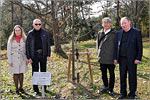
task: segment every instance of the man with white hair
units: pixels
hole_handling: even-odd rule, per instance
[[[141,31],[132,27],[131,26],[131,21],[126,17],[122,17],[120,23],[121,21],[121,25],[122,29],[117,33],[117,38],[115,50],[115,57],[114,64],[115,64],[119,63],[120,77],[120,88],[121,96],[117,99],[124,99],[128,96],[128,99],[133,99],[135,98],[135,94],[137,87],[137,63],[138,65],[141,61],[142,57],[142,48],[143,48],[142,44],[142,40]],[[128,72],[129,85],[129,89],[130,91],[128,95],[127,96],[127,89],[126,91],[127,85],[127,74]]]
[[[46,72],[46,67],[47,61],[50,61],[50,56],[51,52],[50,45],[50,40],[48,34],[45,30],[41,28],[42,26],[41,20],[39,19],[34,19],[32,24],[33,28],[31,31],[29,31],[26,42],[26,53],[28,61],[28,63],[31,63],[32,65],[32,74],[33,76],[34,72],[39,72],[39,62],[40,64],[40,71],[42,72]],[[33,85],[33,89],[35,93],[34,95],[40,95],[40,94],[39,90],[38,85]],[[45,87],[45,93],[46,91],[46,85]]]

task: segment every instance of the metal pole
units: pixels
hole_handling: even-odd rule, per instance
[[[76,52],[77,64],[77,83],[79,83],[79,53],[77,48],[76,47]]]
[[[75,82],[75,67],[74,64],[75,66],[74,61],[74,1],[72,0],[72,80],[74,84]]]
[[[40,86],[42,87],[42,96],[44,99],[45,96],[44,85]]]

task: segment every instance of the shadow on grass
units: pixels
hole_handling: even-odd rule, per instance
[[[149,60],[149,58],[143,55],[143,58],[147,60]]]
[[[30,94],[26,93],[23,94],[19,93],[19,96],[23,99],[39,99],[43,98],[41,93],[40,92],[40,96],[34,96]],[[61,97],[57,94],[48,90],[47,90],[45,94],[46,95],[50,95],[50,98],[51,100],[52,98],[51,97],[55,97],[53,99],[58,99]],[[43,97],[46,98],[48,99],[49,97],[45,96],[47,97]]]
[[[102,95],[106,95],[105,94],[114,98],[115,99],[116,97],[117,99],[119,95],[121,95],[116,92],[114,92],[114,95],[110,95],[108,92],[104,93],[100,92],[96,92],[97,90],[101,90],[101,88],[96,87],[96,89],[94,85],[90,85],[90,88],[88,88],[79,83],[74,83],[74,84],[77,88],[72,90],[76,91],[79,87],[82,91],[83,89],[83,93],[85,93],[81,95],[84,96],[84,99],[100,99]],[[71,83],[73,84],[72,81]],[[77,97],[76,95],[75,97]]]
[[[23,99],[35,99],[37,98],[32,95],[27,93],[23,93],[25,94],[19,94],[19,96]]]
[[[58,55],[64,58],[64,59],[68,59],[68,55],[67,57],[66,53],[62,52],[56,54]]]
[[[74,85],[81,88],[84,92],[84,93],[88,94],[86,95],[86,99],[96,99],[97,97],[96,93],[95,95],[92,91],[90,91],[84,86],[78,83],[75,83]]]
[[[137,73],[137,77],[138,76],[147,80],[149,80],[150,78],[150,76],[149,78],[150,74],[144,73]]]

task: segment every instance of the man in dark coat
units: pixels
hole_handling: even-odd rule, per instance
[[[41,28],[42,24],[40,19],[37,19],[33,20],[33,29],[30,31],[29,31],[26,42],[26,53],[28,61],[28,63],[31,63],[32,65],[32,74],[33,76],[34,72],[39,72],[39,62],[40,64],[40,71],[42,72],[46,72],[46,67],[47,61],[50,61],[50,56],[51,52],[50,45],[50,40],[48,34],[45,30]],[[33,89],[35,93],[34,95],[38,95],[40,94],[39,89],[37,85],[33,85]],[[46,91],[46,85],[45,87],[45,93]]]
[[[114,49],[115,45],[116,31],[114,31],[111,27],[111,19],[108,17],[106,17],[102,19],[102,24],[103,28],[99,33],[98,31],[97,42],[97,46],[98,56],[98,60],[100,64],[100,69],[102,73],[102,78],[104,86],[104,87],[101,92],[108,92],[112,95],[114,94],[113,90],[115,81],[115,76],[114,69],[115,71],[114,58]],[[107,75],[107,70],[109,70],[109,74],[110,76],[109,81]]]
[[[130,93],[129,91],[128,97],[129,99],[133,99],[135,98],[135,94],[137,87],[137,63],[138,65],[141,61],[142,55],[142,50],[143,46],[142,45],[142,41],[141,32],[137,29],[133,28],[130,26],[131,22],[130,21],[127,17],[122,17],[120,23],[121,21],[121,25],[122,29],[117,33],[117,38],[115,50],[115,57],[114,64],[115,64],[119,63],[120,77],[120,87],[121,97],[120,95],[119,99],[123,99],[127,97],[127,92],[126,88],[127,88],[126,80],[127,76],[127,72],[128,72],[129,82],[129,87]]]

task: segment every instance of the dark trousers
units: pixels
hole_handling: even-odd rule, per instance
[[[104,86],[110,90],[111,91],[113,91],[115,80],[115,72],[114,74],[115,65],[113,64],[100,64],[100,69],[102,73],[102,78]],[[107,70],[108,68],[109,72],[109,76],[110,76],[109,82],[108,84]]]
[[[46,68],[47,58],[46,56],[42,56],[42,54],[36,53],[35,56],[34,60],[33,58],[32,69],[32,76],[34,72],[39,72],[39,63],[40,65],[40,72],[46,72]],[[39,92],[39,90],[38,85],[33,85],[33,88],[34,92]],[[45,91],[46,90],[46,86],[44,86]]]
[[[119,59],[119,63],[120,77],[120,84],[121,82],[120,86],[120,90],[121,94],[126,96],[127,94],[127,89],[126,91],[127,85],[127,71],[128,73],[129,86],[130,94],[129,92],[128,96],[135,96],[135,92],[137,88],[137,66],[138,65],[134,64],[134,60],[133,62],[128,62],[128,61],[127,57],[120,57]]]

